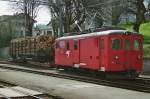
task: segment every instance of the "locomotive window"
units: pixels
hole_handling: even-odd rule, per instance
[[[104,39],[102,39],[100,44],[100,48],[103,49],[105,48],[105,44]]]
[[[78,41],[76,39],[74,42],[74,50],[77,50],[78,48]]]
[[[117,50],[121,49],[121,39],[119,38],[117,39],[112,39],[111,46],[111,47],[113,50]]]
[[[136,50],[140,50],[140,42],[137,38],[134,42],[134,49]]]
[[[125,42],[125,49],[129,50],[131,45],[131,43],[129,39],[126,39]]]
[[[69,41],[67,41],[66,44],[66,49],[69,50],[70,50]]]
[[[55,46],[56,49],[59,48],[59,42],[57,42],[56,41]]]
[[[58,47],[62,49],[66,48],[65,47],[65,41],[59,41]]]

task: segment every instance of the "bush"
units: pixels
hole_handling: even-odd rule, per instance
[[[150,58],[150,45],[145,45],[144,48],[144,57],[146,58]]]

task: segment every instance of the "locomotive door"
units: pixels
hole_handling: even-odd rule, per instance
[[[126,69],[131,69],[132,67],[130,66],[132,66],[131,62],[133,61],[132,58],[133,60],[132,53],[132,49],[131,51],[132,47],[131,49],[132,41],[132,39],[130,35],[124,35],[123,39],[124,37],[124,57],[125,55],[124,60],[124,65]]]
[[[100,49],[99,54],[99,58],[100,70],[104,71],[104,67],[105,61],[104,63],[105,59],[105,53],[104,55],[105,47],[105,38],[104,37],[100,37],[99,42],[99,51]]]
[[[74,44],[73,51],[73,63],[75,64],[79,64],[79,40],[74,40],[73,46]]]
[[[73,62],[73,56],[72,58],[73,54],[73,47],[72,43],[73,41],[72,40],[68,40],[67,42],[66,40],[66,45],[65,58],[65,62],[64,60],[65,65],[72,66]]]
[[[110,59],[109,64],[111,64],[111,66],[109,66],[109,70],[114,71],[121,71],[127,68],[125,67],[124,63],[125,65],[125,57],[124,59],[125,55],[124,51],[125,53],[123,46],[123,40],[124,40],[122,36],[123,35],[119,35],[117,34],[115,35],[111,35],[110,38],[110,43],[111,41],[110,46],[110,51],[109,49],[110,54],[108,55],[109,59]]]
[[[135,70],[136,69],[140,71],[142,69],[143,61],[143,57],[142,59],[143,55],[143,48],[142,43],[143,41],[141,37],[139,35],[138,37],[134,37],[133,40],[134,43],[133,44],[132,57],[133,62],[132,60],[132,66],[134,66],[133,69]]]

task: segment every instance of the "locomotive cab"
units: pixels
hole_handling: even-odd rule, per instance
[[[108,63],[106,67],[108,72],[110,71],[113,72],[123,73],[128,74],[125,76],[131,76],[129,77],[134,78],[139,75],[142,69],[143,59],[143,45],[142,47],[143,40],[142,36],[139,34],[133,34],[135,33],[127,34],[119,34],[117,33],[113,35],[109,35],[108,48],[109,49],[107,53],[108,53],[107,58],[108,56]]]

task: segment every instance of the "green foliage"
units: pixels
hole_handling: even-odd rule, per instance
[[[150,44],[145,44],[144,47],[144,57],[146,58],[150,58]]]
[[[132,31],[133,24],[131,23],[128,23],[124,24],[120,24],[117,26],[125,28],[130,31]]]
[[[144,43],[146,44],[150,44],[150,22],[149,22],[142,24],[140,27],[140,32],[144,37]],[[133,24],[132,23],[128,23],[126,24],[122,24],[117,26],[123,27],[130,31],[132,31]]]
[[[140,32],[144,37],[144,57],[150,58],[150,22],[149,22],[142,24],[140,27]],[[126,24],[122,24],[118,26],[123,27],[130,31],[132,31],[132,25],[133,27],[132,23],[128,23]]]
[[[142,33],[144,37],[144,43],[146,44],[150,44],[150,22],[144,24],[142,24],[140,30],[141,34]]]

